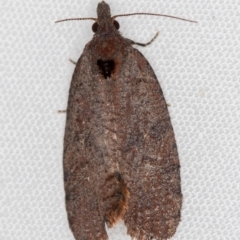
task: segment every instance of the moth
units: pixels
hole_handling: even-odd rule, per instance
[[[92,28],[95,33],[92,40],[87,43],[81,56],[77,62],[72,79],[69,95],[64,143],[64,156],[63,160],[64,174],[64,184],[66,196],[66,206],[70,227],[76,240],[108,240],[105,224],[109,227],[114,226],[119,220],[123,220],[127,228],[127,233],[133,238],[138,240],[157,239],[167,239],[174,235],[180,220],[182,201],[182,197],[180,181],[180,166],[176,143],[165,99],[158,81],[151,66],[142,54],[136,49],[131,46],[136,43],[123,37],[119,32],[119,23],[114,19],[120,16],[135,15],[131,14],[111,16],[109,5],[103,1],[98,4],[97,11],[97,18],[81,18],[80,20],[91,19],[95,21]]]

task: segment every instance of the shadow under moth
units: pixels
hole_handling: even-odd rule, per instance
[[[85,47],[83,52],[76,65],[70,88],[69,95],[64,143],[64,157],[63,162],[66,199],[66,206],[70,227],[76,240],[107,240],[108,238],[105,228],[105,223],[109,228],[116,224],[119,220],[123,220],[127,228],[127,233],[136,240],[143,240],[154,239],[161,240],[170,238],[175,232],[180,220],[182,200],[180,181],[180,167],[176,143],[165,99],[158,81],[149,63],[139,51],[131,46],[135,44],[145,46],[125,38],[118,32],[119,24],[115,19],[116,17],[143,14],[145,13],[124,14],[111,17],[109,5],[103,1],[98,4],[97,11],[97,18],[66,19],[60,21],[91,19],[95,21],[92,28],[95,33],[92,40]],[[150,15],[162,15],[146,13]]]

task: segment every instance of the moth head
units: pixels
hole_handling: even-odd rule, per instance
[[[92,30],[95,34],[97,32],[99,25],[100,24],[96,21],[92,26]],[[117,30],[121,27],[120,26],[119,22],[113,19],[112,22],[114,26]]]
[[[97,9],[97,15],[99,20],[105,19],[109,19],[111,18],[111,14],[109,5],[103,1],[99,3]]]
[[[103,1],[99,3],[97,9],[97,16],[98,16],[97,20],[92,26],[92,30],[95,34],[100,26],[107,25],[112,22],[113,26],[118,30],[120,26],[118,22],[113,18],[111,16],[110,8],[108,4]]]

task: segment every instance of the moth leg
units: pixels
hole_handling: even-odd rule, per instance
[[[66,113],[68,111],[66,110],[58,110],[58,113]]]
[[[144,47],[149,45],[156,39],[159,34],[159,32],[157,32],[153,38],[147,43],[141,43],[135,42],[132,40],[130,40],[132,45],[135,45],[133,44],[138,45]]]
[[[78,63],[76,62],[71,59],[68,60],[75,65]]]

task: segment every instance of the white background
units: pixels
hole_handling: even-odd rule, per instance
[[[147,0],[116,1],[108,0],[113,14],[136,12],[151,12],[168,14],[198,20],[198,25],[166,18],[146,16],[119,18],[121,34],[126,37],[139,42],[147,42],[160,30],[160,36],[147,48],[138,47],[151,64],[163,89],[167,102],[171,105],[169,109],[177,141],[181,163],[182,188],[184,199],[181,222],[175,235],[172,239],[179,240],[239,239],[240,233],[240,62],[240,3],[236,0],[169,0]],[[92,21],[67,22],[55,25],[55,20],[73,17],[96,17],[97,0],[58,0],[46,1],[9,0],[1,1],[0,16],[0,79],[1,83],[0,92],[0,218],[0,240],[74,240],[68,226],[65,210],[62,170],[62,156],[65,121],[65,114],[59,114],[58,110],[66,109],[69,86],[74,67],[68,60],[70,58],[76,61],[80,56],[85,45],[92,37],[91,25]],[[109,232],[110,240],[129,239],[123,226],[119,225]]]

